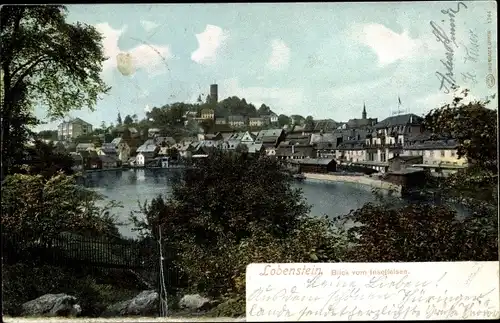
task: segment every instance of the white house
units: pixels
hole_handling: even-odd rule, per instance
[[[146,161],[146,159],[144,155],[142,154],[144,153],[138,153],[136,156],[136,158],[135,165],[140,166],[144,166]]]
[[[273,123],[277,123],[278,121],[278,115],[277,115],[274,113],[273,112],[270,116],[270,122]]]

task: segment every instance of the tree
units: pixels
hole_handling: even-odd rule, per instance
[[[304,123],[306,127],[312,128],[314,125],[314,120],[312,116],[307,116],[305,119]]]
[[[43,130],[38,133],[37,137],[41,139],[56,141],[58,138],[58,134],[57,130]]]
[[[117,125],[122,125],[123,123],[122,118],[120,113],[118,113],[117,120]]]
[[[100,125],[100,128],[104,130],[107,130],[108,128],[105,121],[102,121]]]
[[[132,217],[138,228],[147,229],[157,240],[159,227],[162,231],[162,236],[166,245],[177,246],[177,254],[183,254],[183,259],[177,259],[179,266],[188,272],[192,286],[199,288],[208,287],[214,293],[226,292],[228,286],[233,286],[234,263],[228,259],[228,248],[237,248],[247,239],[264,235],[268,236],[269,240],[284,241],[290,237],[295,237],[310,209],[303,197],[301,191],[292,186],[293,178],[291,174],[282,168],[279,162],[269,158],[249,159],[240,154],[230,154],[215,150],[212,156],[198,162],[198,167],[185,170],[182,181],[173,187],[170,197],[165,200],[161,196],[154,200],[141,211],[147,216],[145,221]],[[297,259],[309,253],[309,249],[296,254]],[[238,263],[240,269],[249,264]],[[284,242],[280,250],[288,248]],[[266,260],[284,260],[275,258]],[[301,249],[302,244],[295,249]]]
[[[98,147],[102,147],[102,141],[98,136],[94,136],[92,142],[96,148]]]
[[[100,76],[102,64],[106,59],[103,52],[102,35],[92,26],[80,23],[71,24],[66,22],[67,10],[63,5],[38,5],[36,6],[3,6],[0,12],[1,45],[2,95],[1,117],[3,133],[2,152],[2,177],[7,172],[12,162],[3,156],[11,156],[12,143],[19,146],[27,136],[16,138],[13,134],[14,125],[23,114],[34,121],[31,108],[38,103],[48,107],[47,116],[54,118],[62,117],[70,110],[86,108],[93,110],[100,95],[108,92],[110,88],[105,85]]]
[[[111,220],[106,212],[111,206],[115,206],[114,202],[103,208],[97,206],[96,202],[103,199],[102,195],[78,185],[74,177],[61,174],[47,179],[40,175],[29,175],[15,174],[7,177],[2,186],[2,212],[1,223],[4,231],[25,239],[23,246],[28,247],[40,239],[42,243],[50,240],[62,232],[78,232],[82,233],[87,231],[100,232],[108,231]]]
[[[173,160],[177,160],[179,156],[179,152],[178,151],[175,147],[172,147],[167,150],[167,156],[171,158]]]
[[[278,116],[278,123],[280,127],[282,127],[286,125],[290,125],[291,123],[291,118],[283,114],[282,114]]]
[[[444,179],[427,178],[427,186],[420,192],[425,198],[439,202],[437,206],[423,201],[401,207],[386,199],[382,199],[379,203],[366,205],[350,214],[346,218],[360,225],[349,230],[351,242],[357,246],[347,256],[346,261],[375,262],[401,261],[405,262],[458,261],[490,261],[498,259],[498,171],[481,161]],[[466,105],[460,104],[463,97],[459,95],[453,99],[453,103],[431,112],[426,117],[425,126],[441,138],[456,137],[461,145],[461,156],[483,156],[487,159],[492,157],[492,146],[496,147],[496,143],[481,143],[479,139],[497,141],[491,132],[494,127],[488,118],[496,118],[496,113],[483,108],[485,103],[475,102]],[[456,204],[457,202],[468,209],[468,216],[461,218],[457,217],[457,212],[451,208],[450,203]],[[428,188],[432,189],[432,195],[426,193]],[[467,119],[474,116],[477,120]]]
[[[53,143],[45,143],[39,140],[36,140],[34,146],[26,149],[29,159],[28,165],[25,169],[28,174],[40,174],[46,179],[50,178],[58,172],[62,172],[69,175],[73,174],[72,166],[74,165],[74,160],[68,153],[58,150]]]
[[[458,145],[457,152],[457,157],[466,157],[471,163],[480,165],[497,170],[497,124],[498,114],[497,110],[488,109],[486,106],[490,101],[477,100],[464,105],[461,101],[468,96],[469,90],[465,89],[460,95],[456,95],[452,103],[445,105],[438,109],[433,110],[425,116],[424,123],[425,128],[429,130],[437,137],[457,140]]]
[[[134,123],[134,122],[133,118],[129,115],[128,115],[124,118],[123,123],[123,124],[129,126],[133,123]]]
[[[265,104],[261,104],[261,105],[258,110],[257,113],[259,115],[270,115],[272,112],[270,108],[271,107],[266,106]]]
[[[294,124],[298,124],[300,125],[304,123],[305,119],[303,116],[299,115],[291,115],[291,119]]]
[[[392,207],[386,204],[376,205],[369,204],[354,212],[347,218],[361,225],[350,229],[352,241],[356,246],[345,261],[366,262],[392,262],[396,261],[405,262],[464,261],[492,261],[498,259],[498,216],[489,216],[483,212],[474,215],[463,220],[457,220],[457,214],[445,205],[436,206],[425,203],[418,203],[399,208]]]
[[[139,121],[137,114],[133,114],[132,117],[133,122],[137,124]]]

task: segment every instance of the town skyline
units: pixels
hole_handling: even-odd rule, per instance
[[[453,93],[445,94],[447,84],[441,87],[437,73],[446,73],[446,49],[436,36],[434,26],[438,26],[449,35],[449,17],[441,12],[458,5],[452,2],[414,2],[409,7],[406,3],[310,4],[248,4],[236,6],[231,4],[193,5],[69,5],[68,21],[92,24],[102,33],[105,55],[109,58],[103,65],[103,77],[113,90],[98,103],[95,113],[84,110],[72,112],[71,117],[80,117],[96,126],[102,121],[113,122],[117,113],[144,116],[146,108],[177,102],[194,103],[199,95],[207,94],[209,84],[218,83],[220,91],[219,100],[231,96],[243,98],[257,106],[264,103],[278,114],[312,115],[316,119],[332,118],[337,121],[344,121],[361,113],[363,101],[371,117],[381,119],[398,109],[398,96],[403,110],[420,115],[451,101]],[[454,34],[458,47],[454,49],[453,70],[457,84],[470,90],[477,99],[494,94],[481,75],[488,73],[488,50],[485,37],[479,37],[476,62],[468,61],[466,55],[470,50],[471,31],[484,34],[487,11],[496,14],[494,2],[467,2],[456,15]],[[132,69],[124,75],[118,69],[118,55],[128,55],[131,59]],[[492,28],[491,46],[496,47],[496,28]],[[37,117],[43,117],[44,107],[37,107]],[[53,128],[58,121],[43,126],[40,130]],[[474,80],[467,76],[471,69],[477,75]],[[188,21],[179,18],[187,15],[193,18]],[[491,63],[496,65],[496,52]],[[118,13],[110,17],[109,12]]]

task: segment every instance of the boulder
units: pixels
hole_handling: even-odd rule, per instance
[[[202,295],[196,294],[187,294],[189,295],[184,295],[178,304],[181,309],[192,310],[207,310],[211,308],[212,306],[212,302],[207,298],[200,296]]]
[[[38,298],[22,304],[22,316],[49,316],[53,317],[56,316],[78,316],[81,312],[81,307],[77,302],[77,298],[63,293],[58,294],[46,294]]]
[[[157,292],[152,290],[148,290],[140,293],[132,299],[116,303],[109,306],[106,309],[101,315],[103,317],[130,316],[157,316],[159,312],[159,296]]]

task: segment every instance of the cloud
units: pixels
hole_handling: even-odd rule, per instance
[[[423,41],[416,39],[412,39],[406,30],[399,34],[383,25],[379,24],[363,24],[361,25],[355,25],[349,32],[351,38],[356,41],[368,47],[374,51],[378,58],[379,67],[383,67],[399,60],[410,58],[424,54],[426,47]]]
[[[140,22],[142,26],[147,32],[151,31],[155,29],[160,25],[156,23],[151,21],[145,20],[141,20]]]
[[[140,44],[133,48],[128,50],[121,49],[118,44],[120,39],[127,29],[126,25],[119,29],[115,29],[108,24],[110,23],[101,23],[96,25],[96,29],[103,35],[103,39],[104,55],[109,58],[103,63],[103,72],[106,77],[111,77],[112,71],[117,70],[117,56],[121,53],[128,53],[132,56],[132,60],[135,70],[143,70],[152,75],[156,75],[164,73],[168,70],[167,62],[172,56],[169,46],[163,45],[157,45],[140,43]]]
[[[270,69],[276,71],[284,69],[288,66],[290,59],[291,53],[290,48],[286,45],[284,41],[276,39],[271,42],[272,51],[268,60],[267,65]]]
[[[229,32],[224,30],[218,26],[212,25],[206,25],[205,29],[202,33],[196,34],[196,36],[198,43],[198,47],[191,55],[191,59],[197,63],[204,65],[208,65],[212,64],[216,61],[216,57],[219,50],[222,47],[229,36]]]

